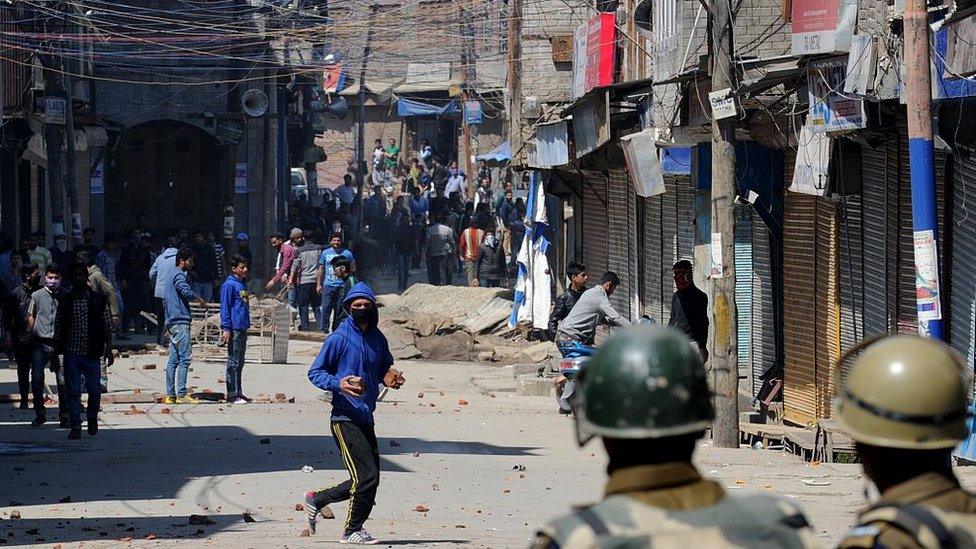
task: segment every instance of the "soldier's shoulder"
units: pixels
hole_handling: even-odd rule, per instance
[[[884,547],[917,548],[932,546],[945,546],[950,545],[964,547],[976,547],[976,514],[963,512],[949,511],[933,506],[916,504],[883,504],[868,509],[859,516],[857,524],[840,543],[840,547],[846,549]]]

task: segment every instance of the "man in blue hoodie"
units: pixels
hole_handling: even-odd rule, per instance
[[[249,311],[248,294],[246,283],[249,268],[246,260],[239,253],[230,258],[230,274],[223,284],[220,291],[220,313],[222,334],[221,341],[227,345],[228,355],[226,370],[227,402],[242,404],[251,401],[242,392],[242,372],[246,352],[247,332],[251,325]]]
[[[186,382],[192,355],[190,331],[191,315],[189,302],[194,301],[202,306],[206,304],[203,299],[194,293],[187,278],[187,271],[193,268],[195,252],[189,248],[181,248],[172,260],[175,270],[172,275],[172,282],[163,285],[164,291],[163,300],[165,312],[165,326],[170,338],[169,356],[166,373],[166,385],[167,395],[164,400],[164,404],[193,404],[199,402],[194,398],[187,395]],[[164,269],[160,267],[158,276],[164,276]]]
[[[154,300],[156,305],[155,309],[157,314],[157,344],[161,344],[164,325],[164,318],[160,318],[165,314],[164,301],[168,287],[172,285],[176,269],[177,243],[175,237],[169,237],[163,251],[157,256],[148,273],[150,279],[154,279]],[[132,302],[130,298],[126,298],[126,303]]]
[[[320,352],[310,368],[308,376],[313,385],[332,394],[331,430],[351,478],[335,487],[307,492],[305,506],[308,515],[309,531],[314,534],[317,517],[321,509],[331,503],[350,500],[349,511],[339,543],[354,544],[374,544],[379,543],[362,527],[372,509],[379,480],[379,453],[373,417],[381,384],[398,390],[405,380],[400,372],[391,368],[393,361],[386,338],[378,328],[378,314],[375,295],[368,285],[361,282],[353,287],[341,305],[349,315],[325,341]]]

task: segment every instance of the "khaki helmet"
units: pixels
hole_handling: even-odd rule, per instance
[[[868,342],[848,352],[863,348],[863,352],[853,363],[841,387],[837,420],[856,441],[874,446],[917,450],[951,448],[967,436],[967,404],[972,387],[968,370],[952,349],[940,341],[917,336],[895,335]]]
[[[686,336],[674,329],[657,326],[636,326],[615,333],[597,351],[580,375],[578,389],[570,398],[576,418],[578,442],[582,445],[596,435],[621,439],[666,437],[705,431],[715,418],[705,371],[697,351]]]

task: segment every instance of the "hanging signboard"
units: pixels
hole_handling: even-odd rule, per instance
[[[99,194],[104,194],[104,162],[101,161],[94,167],[90,177],[90,194],[94,195]]]
[[[335,65],[326,66],[323,70],[323,81],[322,88],[325,93],[335,93],[343,89],[344,85],[345,77],[342,64],[333,64]]]
[[[66,100],[60,97],[46,96],[44,106],[44,123],[49,124],[64,125],[66,122]]]
[[[803,126],[797,138],[798,143],[792,184],[789,188],[790,191],[818,196],[826,196],[829,185],[829,168],[831,148],[831,138],[824,133],[813,131],[808,124]]]
[[[633,184],[637,195],[645,198],[665,193],[665,187],[661,165],[658,155],[655,130],[646,129],[620,138],[629,177]]]
[[[717,91],[709,92],[708,97],[711,105],[712,115],[715,120],[719,120],[734,117],[737,115],[735,100],[732,94],[731,88],[727,88]]]
[[[842,94],[847,77],[847,59],[840,57],[811,62],[808,75],[809,105],[809,122],[813,131],[828,132],[848,131],[867,127],[863,100]]]
[[[483,123],[483,112],[481,103],[478,101],[466,101],[463,108],[465,125],[475,125]]]
[[[248,176],[248,165],[246,162],[236,163],[235,172],[234,189],[236,194],[246,194],[248,191],[248,186],[247,182]]]
[[[579,98],[591,89],[608,85],[613,82],[613,74],[615,66],[616,40],[615,13],[600,13],[578,27],[574,32],[573,89],[573,99]]]
[[[824,54],[849,51],[857,14],[857,0],[792,0],[792,55]]]

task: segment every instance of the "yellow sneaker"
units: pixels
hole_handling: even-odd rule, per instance
[[[185,395],[187,396],[179,397],[176,401],[177,404],[197,404],[201,401],[189,395]]]
[[[176,397],[172,396],[166,396],[163,401],[164,404],[173,404],[177,403],[177,401]]]

